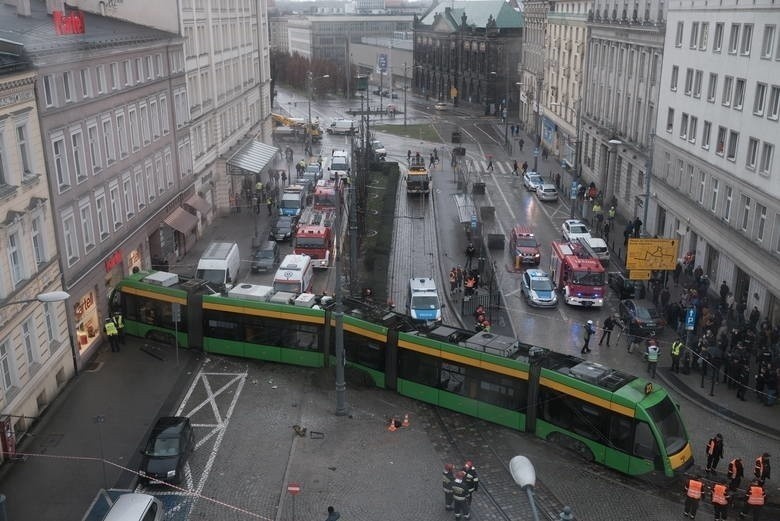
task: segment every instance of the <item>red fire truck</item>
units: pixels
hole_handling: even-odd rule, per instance
[[[324,269],[329,267],[334,243],[333,231],[335,216],[335,211],[331,210],[318,211],[307,208],[294,235],[294,254],[310,256],[312,265],[316,269]]]
[[[338,206],[341,195],[341,191],[339,186],[335,180],[319,180],[314,189],[312,206],[316,210],[336,210]]]
[[[606,293],[606,276],[604,268],[599,260],[592,257],[580,249],[574,249],[569,243],[559,242],[553,242],[550,266],[550,275],[557,288],[562,292],[564,300],[567,304],[589,307],[603,307]]]

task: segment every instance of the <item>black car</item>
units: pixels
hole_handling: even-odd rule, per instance
[[[195,446],[194,435],[189,417],[160,417],[154,426],[142,452],[142,460],[139,473],[143,482],[157,481],[177,484],[182,482],[184,474],[184,467]]]
[[[274,269],[280,261],[280,252],[278,244],[274,241],[270,240],[256,250],[254,252],[252,256],[251,271],[254,273],[262,271],[269,271]]]
[[[608,274],[608,284],[617,295],[620,300],[636,298],[637,299],[644,299],[646,296],[646,287],[643,281],[629,280],[627,276],[619,272],[613,272]]]
[[[620,320],[628,327],[628,330],[644,337],[651,337],[659,334],[664,328],[666,324],[665,320],[655,307],[644,305],[632,299],[626,299],[620,301],[619,310]]]
[[[291,216],[280,216],[271,227],[269,237],[271,240],[280,241],[290,240],[293,235],[296,223],[295,219]]]

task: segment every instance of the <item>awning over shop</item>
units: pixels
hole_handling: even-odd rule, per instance
[[[278,152],[278,148],[253,139],[238,150],[227,162],[229,175],[244,175],[259,174],[270,162]]]
[[[164,219],[165,223],[172,228],[184,234],[187,234],[197,225],[198,221],[197,217],[188,212],[183,207],[177,207],[171,214]]]
[[[207,201],[197,194],[195,194],[188,198],[184,203],[202,214],[206,214],[210,210],[211,206]]]

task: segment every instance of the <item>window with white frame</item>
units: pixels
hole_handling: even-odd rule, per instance
[[[114,180],[109,186],[109,202],[111,209],[111,215],[114,225],[114,230],[116,230],[122,226],[123,221],[121,211],[121,203],[120,199],[118,181]]]
[[[776,85],[772,85],[770,91],[769,97],[769,101],[767,107],[767,118],[777,121],[780,114],[780,86]]]
[[[739,132],[730,129],[727,149],[726,158],[731,161],[735,161],[737,153],[739,136]]]
[[[759,140],[750,136],[748,144],[746,158],[746,168],[753,170],[755,169],[758,155]]]
[[[727,185],[725,188],[724,200],[724,204],[723,208],[722,217],[726,222],[730,222],[730,216],[732,205],[733,191],[732,187]]]
[[[113,125],[110,116],[102,118],[103,141],[105,152],[106,150],[107,164],[109,165],[116,161],[116,155]]]
[[[701,146],[705,149],[709,149],[712,123],[705,120],[703,123],[703,129],[701,139]]]
[[[4,144],[3,133],[4,128],[2,122],[0,122],[0,186],[7,185],[8,183],[6,159]]]
[[[151,55],[148,55],[144,57],[145,63],[144,70],[145,68],[146,77],[148,80],[152,80],[154,76],[154,73],[152,57]]]
[[[677,89],[678,84],[679,68],[677,65],[673,65],[671,73],[671,81],[670,88],[672,91],[676,91]]]
[[[160,117],[158,109],[158,105],[156,100],[152,99],[149,103],[149,109],[151,117],[151,121],[152,135],[153,139],[157,139],[160,135]]]
[[[162,54],[158,53],[157,55],[156,53],[156,74],[157,78],[159,78],[163,77],[164,73]]]
[[[698,47],[700,51],[706,51],[708,42],[709,23],[706,22],[702,22],[701,25],[699,37],[699,42]]]
[[[698,122],[698,118],[694,116],[689,116],[689,123],[688,138],[689,142],[694,143],[696,142]]]
[[[760,161],[759,172],[764,175],[768,176],[771,172],[771,168],[773,159],[774,149],[774,145],[763,141]]]
[[[162,154],[158,152],[155,156],[154,165],[154,171],[155,181],[157,189],[160,194],[164,192],[166,188],[163,169],[162,164]]]
[[[55,173],[60,192],[66,189],[70,188],[70,181],[64,136],[58,133],[52,136],[51,141],[52,150]]]
[[[693,96],[696,98],[700,98],[702,89],[703,75],[703,70],[696,70],[694,77]]]
[[[150,134],[150,126],[148,108],[145,102],[139,105],[140,123],[142,140],[144,145],[151,143]]]
[[[84,182],[87,178],[83,134],[80,128],[75,128],[71,130],[70,136],[74,173],[76,176],[77,183]]]
[[[164,96],[160,96],[159,103],[159,107],[161,126],[162,134],[166,136],[169,132],[169,121],[168,106],[167,97],[163,95]]]
[[[724,30],[724,25],[722,22],[715,24],[713,39],[713,52],[720,53],[722,46]]]
[[[59,330],[56,323],[56,304],[52,302],[48,302],[43,304],[43,312],[44,322],[48,339],[50,344],[58,342],[60,337]],[[56,345],[53,347],[56,349]]]
[[[115,114],[117,129],[117,139],[119,147],[120,158],[124,158],[128,156],[129,152],[129,147],[126,123],[125,118],[125,114],[123,109],[118,109]]]
[[[87,137],[89,149],[91,166],[93,174],[98,173],[102,168],[102,157],[100,141],[98,129],[96,121],[91,121],[87,123]]]
[[[140,148],[140,138],[138,120],[138,116],[135,106],[128,107],[128,117],[130,128],[130,137],[132,149],[134,152]]]
[[[764,239],[765,229],[766,225],[767,211],[767,207],[761,204],[756,203],[756,215],[755,217],[756,221],[754,224],[754,231],[755,239],[761,243]]]
[[[703,206],[704,201],[706,182],[706,176],[705,172],[700,170],[699,173],[699,180],[698,203]]]
[[[722,105],[727,106],[731,105],[732,92],[733,86],[733,76],[725,75],[724,77],[722,95]]]
[[[728,52],[731,54],[736,54],[738,50],[739,42],[740,24],[732,23],[730,27],[729,40]]]
[[[124,200],[126,215],[128,221],[134,216],[134,212],[135,204],[133,200],[132,187],[132,182],[131,177],[129,173],[123,175],[122,183]]]
[[[718,131],[716,147],[716,154],[720,155],[724,155],[727,136],[728,131],[724,126],[719,126]]]
[[[143,171],[141,167],[136,167],[134,170],[135,185],[137,198],[138,202],[138,206],[139,210],[144,208],[146,205],[146,193],[144,184]]]
[[[687,113],[682,113],[681,117],[680,132],[680,138],[682,139],[686,139],[688,130],[689,116]]]
[[[717,207],[718,196],[719,190],[719,181],[717,178],[713,178],[712,181],[711,199],[710,204],[710,210],[715,214]]]
[[[96,70],[97,82],[97,90],[98,94],[102,94],[106,92],[106,83],[105,66],[101,64],[97,66]]]
[[[774,48],[774,39],[776,30],[776,26],[773,24],[764,24],[764,30],[762,40],[762,46],[761,57],[767,59],[771,58]]]
[[[742,35],[740,47],[740,54],[746,56],[750,55],[751,50],[752,46],[752,34],[753,24],[744,24],[742,28]]]
[[[153,202],[156,196],[155,182],[153,172],[153,166],[151,161],[147,161],[144,168],[145,170],[145,175],[146,185],[148,197],[149,202]]]
[[[125,85],[128,86],[132,85],[134,83],[133,78],[133,72],[132,65],[130,60],[124,60],[123,62],[125,74]]]
[[[29,143],[27,127],[27,121],[16,124],[17,148],[21,162],[23,177],[27,177],[33,174],[30,159]]]
[[[692,91],[693,85],[694,70],[691,68],[687,68],[686,71],[685,88],[684,93],[687,95],[691,95]]]
[[[692,22],[691,27],[689,42],[689,47],[692,49],[697,49],[698,39],[699,22]]]
[[[98,232],[100,236],[100,241],[105,240],[109,234],[108,213],[105,193],[102,189],[95,194],[96,213],[97,217]]]
[[[0,375],[2,378],[3,389],[6,393],[14,387],[17,383],[16,369],[11,351],[9,338],[5,338],[0,344]]]
[[[767,87],[766,83],[757,82],[755,91],[753,113],[758,116],[763,116],[765,108],[765,102]]]
[[[79,202],[79,215],[81,223],[82,238],[84,243],[84,250],[87,254],[95,245],[94,228],[92,216],[91,205],[89,199],[85,199]]]
[[[40,363],[40,355],[38,349],[37,341],[33,319],[33,317],[30,317],[21,324],[21,334],[22,342],[25,347],[25,352],[29,366]]]
[[[670,107],[668,110],[667,116],[666,131],[670,133],[673,131],[674,117],[675,113],[674,109]]]
[[[35,264],[39,266],[46,262],[46,255],[44,238],[42,233],[43,225],[42,217],[36,215],[31,222],[31,240],[33,249]]]
[[[91,77],[90,72],[88,68],[84,68],[80,70],[80,75],[82,91],[82,98],[88,98],[92,97],[92,88]]]
[[[741,227],[742,231],[747,232],[749,223],[751,203],[751,198],[748,196],[743,194],[741,197],[742,217],[741,222]]]
[[[78,261],[79,255],[79,249],[76,224],[72,210],[67,210],[62,216],[63,241],[64,243],[68,266],[71,266]]]
[[[144,79],[142,62],[141,58],[135,58],[135,75],[136,83],[141,83]]]
[[[688,193],[693,196],[694,184],[694,168],[693,164],[688,163],[686,166],[687,175],[688,179]]]
[[[8,252],[8,259],[10,268],[11,280],[15,289],[26,277],[23,254],[21,247],[19,232],[17,229],[8,234],[7,242]]]
[[[54,106],[56,99],[55,97],[56,89],[54,78],[52,75],[45,75],[43,78],[44,102],[47,107],[51,107]]]
[[[746,80],[743,78],[737,78],[735,85],[734,101],[733,106],[734,109],[741,110],[743,107],[745,91]]]
[[[65,102],[69,102],[73,101],[73,76],[71,71],[63,71],[63,89]]]
[[[112,91],[118,90],[119,86],[119,66],[118,62],[112,62],[110,65],[110,87]]]
[[[174,183],[173,181],[172,158],[170,147],[166,147],[164,154],[164,166],[165,178],[167,187],[172,187]]]

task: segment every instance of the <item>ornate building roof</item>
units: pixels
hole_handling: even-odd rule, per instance
[[[449,0],[435,4],[423,17],[419,23],[425,25],[433,25],[443,23],[449,24],[454,30],[463,23],[463,16],[467,26],[475,28],[486,28],[490,25],[498,29],[518,29],[524,26],[524,18],[522,10],[513,3],[502,0]]]

